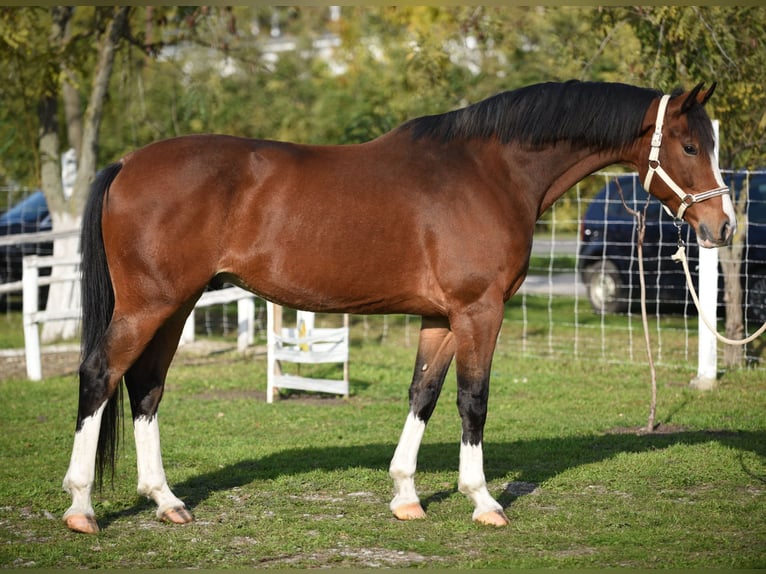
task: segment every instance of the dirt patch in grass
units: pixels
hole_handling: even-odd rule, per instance
[[[199,365],[221,362],[221,356],[227,353],[236,352],[236,345],[231,343],[201,339],[180,347],[174,360],[174,364]],[[80,360],[79,347],[75,344],[43,347],[41,360],[43,376],[47,377],[77,375]],[[24,349],[5,350],[0,356],[0,380],[19,379],[26,379],[26,362]],[[257,355],[266,352],[264,347],[253,347],[245,351],[248,356]]]
[[[79,350],[74,346],[64,346],[51,349],[44,349],[42,355],[42,371],[44,377],[73,375],[77,372],[79,365]],[[26,361],[23,349],[15,350],[4,351],[0,358],[0,380],[23,379],[27,378],[26,369]]]
[[[399,568],[437,564],[443,560],[440,556],[424,556],[415,552],[395,550],[377,547],[373,548],[348,548],[340,546],[339,547],[306,555],[284,556],[276,557],[260,560],[259,564],[284,566],[312,564],[313,567],[325,567],[382,568]]]
[[[605,431],[605,434],[614,434],[618,435],[622,434],[639,435],[657,434],[658,435],[686,432],[688,429],[680,425],[658,423],[651,433],[647,430],[646,426],[622,427],[616,427]]]
[[[646,426],[632,427],[616,427],[603,432],[607,435],[635,435],[639,436],[664,435],[669,435],[694,432],[706,434],[713,438],[718,438],[733,437],[737,436],[738,431],[708,429],[710,430],[695,430],[679,425],[659,423],[655,427],[652,432],[647,431]]]

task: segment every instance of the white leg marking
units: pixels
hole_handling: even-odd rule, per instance
[[[426,427],[426,423],[418,418],[414,413],[410,412],[407,418],[398,444],[390,465],[389,473],[394,482],[394,497],[390,504],[391,511],[406,504],[414,504],[419,502],[414,483],[414,476],[416,469],[418,452]]]
[[[138,493],[152,499],[158,505],[157,516],[161,518],[164,512],[172,508],[185,507],[184,503],[171,492],[167,483],[162,461],[158,420],[156,415],[152,417],[140,417],[134,420],[134,436],[136,445],[138,478],[138,484],[137,489]]]
[[[65,512],[64,517],[75,514],[82,514],[88,516],[95,516],[91,501],[91,493],[95,477],[95,461],[102,416],[106,401],[91,416],[84,419],[81,428],[75,432],[74,443],[69,467],[63,481],[63,488],[72,495],[72,506]]]
[[[483,514],[492,511],[502,511],[502,507],[490,494],[487,488],[483,467],[483,456],[482,445],[471,445],[461,442],[458,488],[460,492],[466,495],[473,501],[475,508],[473,515],[474,519]]]

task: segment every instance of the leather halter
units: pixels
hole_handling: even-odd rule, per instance
[[[670,216],[678,220],[682,219],[686,210],[692,205],[721,195],[729,194],[729,188],[725,186],[718,187],[698,194],[685,193],[661,166],[659,159],[659,154],[662,141],[662,129],[667,105],[670,95],[663,95],[660,101],[655,126],[655,130],[652,137],[648,171],[643,183],[644,189],[648,192],[653,177],[655,173],[674,191],[681,201],[678,211],[675,215],[663,202],[663,207]]]

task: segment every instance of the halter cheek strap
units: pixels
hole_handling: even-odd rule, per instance
[[[722,195],[729,194],[729,188],[725,186],[718,187],[698,194],[685,193],[681,187],[676,183],[662,167],[659,160],[659,155],[662,142],[662,130],[667,106],[670,96],[664,94],[660,100],[655,127],[651,142],[651,148],[649,156],[649,167],[643,183],[644,189],[648,192],[655,173],[660,177],[667,186],[674,191],[681,201],[678,211],[675,215],[663,202],[663,207],[668,214],[678,220],[682,219],[686,210],[693,204]]]

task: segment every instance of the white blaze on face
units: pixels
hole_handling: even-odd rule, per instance
[[[731,197],[728,194],[722,197],[723,209],[729,219],[732,237],[737,230],[737,225],[734,207]]]
[[[732,235],[737,231],[737,225],[735,211],[731,197],[729,194],[722,196],[722,207],[724,212],[728,217]],[[724,187],[725,185],[723,178],[718,165],[716,154],[712,153],[710,159],[716,181],[719,187]]]

